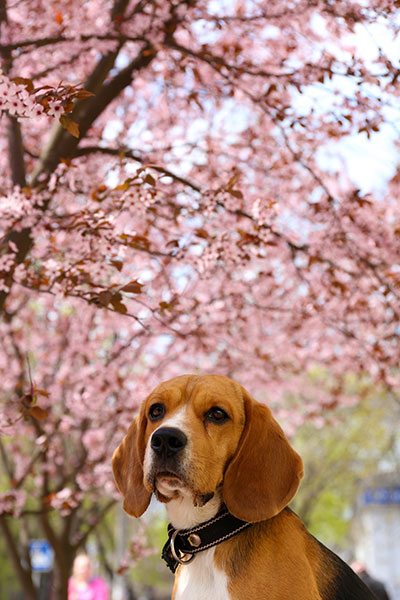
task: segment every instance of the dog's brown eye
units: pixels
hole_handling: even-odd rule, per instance
[[[148,415],[151,421],[155,421],[164,417],[166,411],[165,406],[164,404],[160,403],[154,403],[150,408],[148,412]]]
[[[213,407],[205,413],[205,420],[213,423],[220,424],[224,423],[229,420],[229,415],[222,409],[218,407]]]

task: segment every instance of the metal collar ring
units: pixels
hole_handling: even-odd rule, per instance
[[[170,539],[170,546],[171,552],[175,560],[179,563],[184,565],[190,563],[194,559],[195,555],[191,553],[184,553],[178,549],[177,551],[175,548],[175,540],[180,531],[179,529],[176,529]]]

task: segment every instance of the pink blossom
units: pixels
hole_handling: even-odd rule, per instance
[[[348,374],[369,378],[389,392],[398,388],[399,342],[400,233],[399,176],[395,167],[380,195],[357,190],[345,169],[320,161],[321,152],[355,135],[372,141],[390,118],[383,105],[397,106],[398,67],[383,48],[369,60],[351,36],[358,25],[368,29],[377,19],[395,35],[399,8],[378,0],[365,10],[365,3],[343,0],[322,11],[323,3],[294,2],[153,2],[139,11],[131,1],[120,15],[113,14],[113,0],[32,0],[9,3],[2,27],[2,46],[11,48],[6,73],[0,73],[0,150],[0,308],[4,317],[0,324],[2,398],[0,421],[11,470],[1,507],[6,512],[36,510],[41,516],[56,512],[63,519],[73,512],[77,527],[63,542],[70,553],[78,536],[82,543],[86,525],[117,498],[110,467],[112,453],[150,389],[161,380],[186,372],[217,372],[235,377],[257,398],[271,405],[291,433],[308,419],[320,426],[336,404],[347,406],[354,401],[346,389],[309,383],[314,366],[339,382]],[[314,101],[322,91],[326,100]]]

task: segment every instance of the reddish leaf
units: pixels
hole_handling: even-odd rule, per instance
[[[24,85],[31,94],[34,90],[34,87],[33,82],[29,79],[20,77],[16,77],[12,79],[13,82],[18,85]]]
[[[195,230],[195,232],[196,236],[204,239],[208,239],[210,237],[208,232],[204,229],[203,228],[199,228]]]
[[[232,188],[234,184],[238,181],[240,175],[236,174],[232,176],[228,182],[227,188]]]
[[[113,297],[113,293],[107,290],[99,293],[97,300],[101,305],[106,306],[109,304]]]
[[[127,314],[127,309],[125,305],[121,302],[119,293],[112,298],[111,303],[116,312],[123,314]]]
[[[77,138],[79,138],[79,125],[67,116],[68,115],[63,114],[59,119],[60,123],[64,129],[65,129],[73,136]]]
[[[41,420],[39,421],[46,419],[49,415],[48,411],[38,406],[34,406],[30,408],[30,415],[36,419],[37,420]]]
[[[34,398],[32,393],[26,393],[24,396],[24,401],[29,404],[31,404],[33,402]]]
[[[120,190],[125,191],[128,189],[132,180],[131,178],[127,178],[123,183],[119,185],[114,188],[113,187],[114,191]]]
[[[227,188],[227,192],[233,196],[239,199],[243,199],[243,195],[241,191],[240,190],[228,189]]]
[[[119,290],[130,293],[134,293],[139,294],[142,290],[143,284],[142,284],[135,280],[136,281],[132,281],[125,285]]]
[[[74,102],[70,99],[63,101],[62,104],[64,111],[64,113],[71,113],[74,107]]]
[[[122,270],[123,266],[123,261],[119,259],[111,259],[110,262],[119,272]]]
[[[56,497],[56,493],[53,492],[43,497],[42,498],[42,502],[45,504],[50,504],[52,500]]]
[[[144,182],[152,186],[154,186],[156,185],[156,181],[152,175],[148,174],[147,173],[144,179]]]
[[[78,90],[75,94],[75,97],[79,99],[84,99],[89,98],[95,96],[95,94],[87,90],[81,89],[82,90]]]
[[[173,304],[163,301],[159,303],[159,306],[162,311],[168,310],[169,311],[173,310],[174,307]]]

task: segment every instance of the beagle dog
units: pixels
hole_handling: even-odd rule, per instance
[[[183,375],[162,383],[148,396],[113,457],[113,470],[116,483],[123,497],[123,508],[130,516],[139,517],[147,510],[152,494],[165,505],[170,522],[169,537],[163,556],[176,574],[172,600],[373,600],[373,594],[343,561],[309,534],[301,521],[287,506],[297,491],[303,472],[302,460],[289,443],[282,430],[265,405],[255,401],[239,383],[220,375]]]

